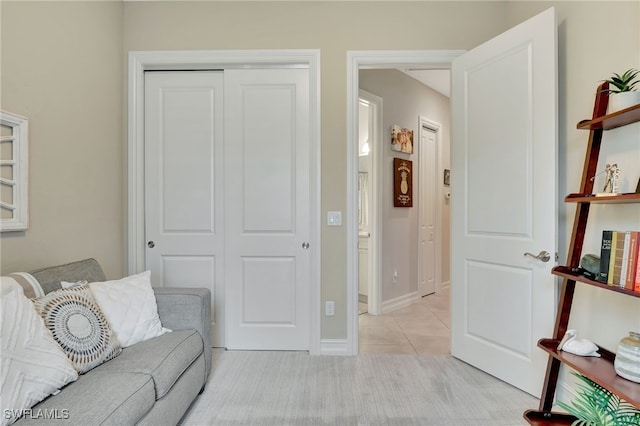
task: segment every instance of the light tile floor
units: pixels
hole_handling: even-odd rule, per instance
[[[367,313],[359,315],[359,353],[378,353],[424,355],[445,355],[450,353],[450,324],[449,287],[437,293],[424,297],[419,301],[407,307],[382,315],[374,316]]]

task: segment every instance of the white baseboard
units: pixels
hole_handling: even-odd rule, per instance
[[[322,339],[320,345],[320,355],[348,356],[349,355],[347,339]]]
[[[417,291],[386,301],[383,301],[382,306],[382,312],[383,314],[397,310],[407,306],[420,300],[420,297]]]

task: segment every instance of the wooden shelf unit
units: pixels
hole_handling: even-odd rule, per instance
[[[640,203],[640,194],[636,193],[622,193],[624,194],[601,196],[597,196],[594,194],[571,194],[565,197],[565,202],[581,203],[604,204],[617,204]]]
[[[593,204],[619,204],[640,203],[640,194],[631,193],[603,196],[595,196],[591,177],[595,176],[602,139],[603,131],[634,123],[640,122],[640,104],[606,115],[608,100],[608,83],[604,82],[597,89],[592,119],[581,121],[576,128],[590,130],[582,177],[580,191],[565,198],[565,202],[576,203],[576,210],[568,254],[567,266],[558,266],[553,269],[552,273],[563,278],[553,338],[540,340],[537,345],[548,354],[549,358],[540,403],[538,410],[526,410],[523,416],[531,425],[570,425],[574,418],[568,414],[551,412],[561,364],[564,364],[619,396],[640,409],[640,385],[616,375],[614,367],[615,354],[600,347],[601,357],[581,357],[557,350],[558,344],[566,332],[570,316],[576,282],[619,293],[627,296],[640,297],[640,293],[615,286],[611,286],[585,277],[576,272],[581,256],[590,207]]]

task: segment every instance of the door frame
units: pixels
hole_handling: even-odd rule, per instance
[[[369,207],[370,213],[368,251],[369,255],[368,270],[369,277],[368,284],[368,312],[373,315],[378,315],[382,313],[382,300],[380,279],[382,272],[380,255],[381,251],[381,224],[380,219],[382,214],[380,201],[381,187],[380,173],[382,169],[382,152],[381,147],[383,143],[382,133],[383,99],[365,90],[359,89],[358,102],[362,99],[367,102],[372,111],[372,122],[370,126],[373,131],[370,146],[370,177],[369,184],[370,194]]]
[[[466,52],[462,50],[372,50],[370,51],[347,51],[347,150],[346,154],[347,166],[347,204],[346,208],[347,254],[347,345],[346,349],[347,355],[356,355],[358,351],[359,322],[358,317],[358,194],[358,127],[359,69],[393,69],[401,67],[415,67],[450,68],[452,60]]]
[[[229,50],[133,51],[129,52],[128,71],[128,113],[127,180],[127,226],[126,235],[127,243],[126,262],[129,275],[140,272],[145,268],[144,202],[145,198],[144,187],[144,72],[148,70],[186,70],[261,67],[289,67],[304,66],[309,68],[310,82],[310,181],[310,237],[312,248],[310,252],[311,285],[310,298],[310,354],[320,354],[321,284],[321,238],[320,203],[321,187],[320,162],[321,158],[320,111],[320,49],[292,49],[290,50]]]
[[[418,139],[422,144],[422,137],[425,127],[435,133],[436,170],[435,171],[436,189],[433,201],[438,202],[444,199],[443,183],[439,180],[438,171],[442,169],[442,144],[441,140],[442,136],[441,132],[442,128],[441,124],[422,116],[419,116],[419,131]],[[434,257],[434,265],[435,269],[434,276],[436,293],[442,289],[441,275],[442,273],[442,257],[441,250],[435,250]],[[435,212],[435,222],[436,226],[434,238],[436,247],[441,249],[442,243],[442,208],[437,208]],[[419,204],[419,227],[421,227],[425,207],[425,202],[421,185]],[[423,162],[423,158],[420,154],[419,161],[419,175],[420,183],[423,183],[425,177],[423,172],[425,168]],[[419,261],[418,268],[418,294],[421,295],[420,280],[423,265]],[[418,242],[418,260],[422,259],[422,245]]]

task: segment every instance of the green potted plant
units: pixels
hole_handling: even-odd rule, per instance
[[[573,375],[579,379],[576,397],[569,405],[558,401],[558,405],[569,413],[578,419],[572,423],[572,426],[636,426],[640,424],[640,410],[603,387],[584,376],[574,372]]]
[[[609,83],[609,88],[606,90],[610,93],[609,102],[609,113],[621,110],[640,103],[640,92],[638,92],[636,86],[640,84],[640,70],[634,69],[630,69],[621,74],[614,73],[608,80],[603,80]]]

